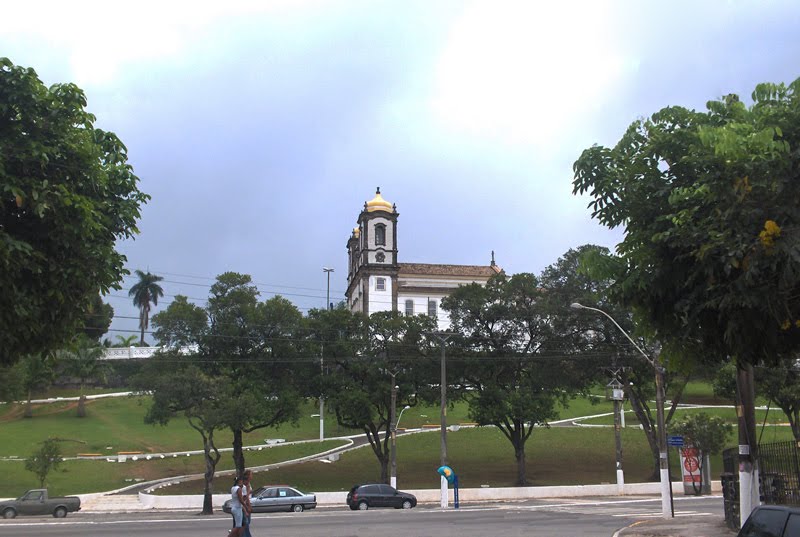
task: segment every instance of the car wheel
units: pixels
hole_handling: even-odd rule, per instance
[[[410,500],[404,500],[402,504],[402,509],[411,509],[412,507]]]
[[[58,518],[63,518],[67,516],[67,509],[64,507],[58,507],[54,510],[53,515],[53,517]]]
[[[11,519],[15,518],[17,514],[15,510],[11,508],[9,508],[3,511],[3,518],[7,519]]]
[[[292,511],[296,513],[300,513],[303,512],[304,508],[303,505],[299,504],[292,506]]]
[[[368,510],[369,507],[367,503],[368,502],[362,501],[358,503],[358,509],[361,510]]]

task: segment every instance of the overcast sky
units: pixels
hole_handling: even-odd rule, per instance
[[[162,2],[16,2],[4,5],[0,25],[0,55],[35,69],[46,84],[72,81],[84,89],[99,127],[115,132],[126,145],[142,190],[153,197],[142,213],[137,240],[119,244],[130,268],[162,274],[166,295],[154,312],[163,310],[175,294],[186,294],[202,306],[215,276],[229,270],[251,274],[265,299],[279,292],[305,310],[325,305],[326,281],[322,266],[332,267],[331,300],[342,300],[346,284],[346,241],[361,209],[379,185],[384,198],[397,205],[400,262],[487,264],[494,249],[497,263],[509,272],[539,272],[572,247],[592,243],[614,247],[622,232],[605,230],[591,220],[585,199],[571,195],[572,163],[593,143],[613,145],[631,122],[672,104],[703,109],[707,100],[738,92],[746,101],[758,81],[790,82],[800,75],[800,1],[623,1],[314,1],[310,0]],[[135,334],[137,314],[126,294],[134,280],[129,276],[107,299],[117,314],[110,336]]]

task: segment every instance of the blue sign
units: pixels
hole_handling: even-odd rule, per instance
[[[684,445],[684,437],[682,436],[668,436],[667,440],[667,444],[670,446],[677,447],[683,447]]]

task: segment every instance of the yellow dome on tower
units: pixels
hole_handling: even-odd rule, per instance
[[[368,212],[381,211],[394,212],[393,205],[389,202],[383,199],[380,192],[380,188],[378,186],[375,197],[370,201],[366,202],[365,206]]]

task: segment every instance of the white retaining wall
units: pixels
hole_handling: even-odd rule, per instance
[[[532,487],[472,488],[459,490],[459,502],[479,502],[547,498],[601,496],[608,497],[617,496],[617,484],[603,484],[601,485],[586,485],[543,487]],[[203,495],[176,495],[164,496],[139,493],[139,509],[202,509]],[[660,482],[624,484],[625,495],[660,495]],[[318,506],[344,506],[347,492],[316,492]],[[440,499],[440,489],[404,490],[415,495],[420,503],[438,503]],[[226,499],[230,498],[230,494],[214,494],[213,499],[213,507],[220,508]],[[674,496],[683,496],[683,482],[673,482],[672,487]],[[722,491],[720,481],[712,481],[712,493],[718,493]],[[449,489],[450,502],[453,502],[453,490]]]

